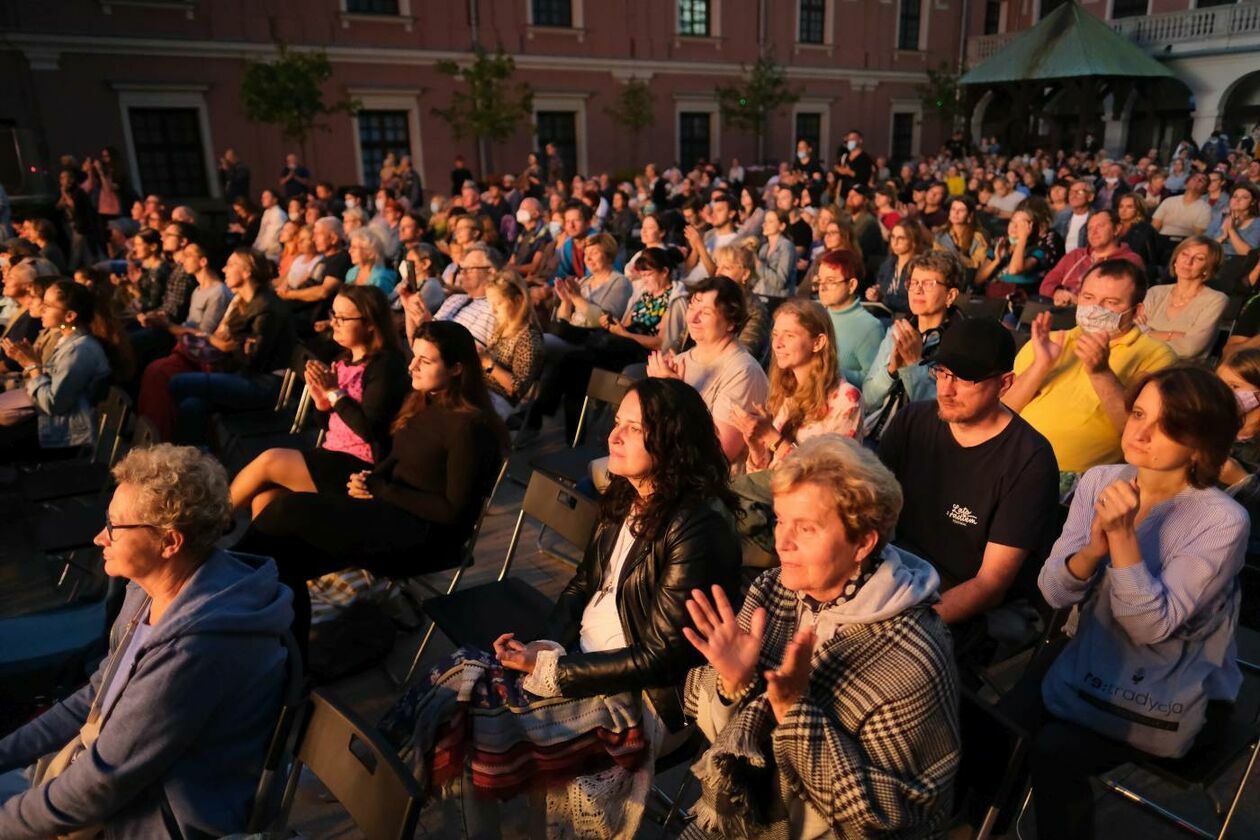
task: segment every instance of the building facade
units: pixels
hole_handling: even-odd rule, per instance
[[[253,191],[274,183],[286,149],[277,127],[246,121],[238,101],[244,62],[274,57],[277,43],[325,50],[334,68],[325,99],[354,98],[362,108],[356,115],[333,115],[304,152],[315,175],[338,184],[372,183],[385,152],[410,152],[428,188],[446,189],[453,155],[462,154],[476,167],[477,143],[457,140],[433,110],[448,105],[455,82],[435,69],[438,60],[468,61],[471,45],[502,46],[534,93],[532,123],[490,150],[491,172],[521,171],[527,152],[553,140],[577,172],[623,171],[649,160],[662,164],[707,159],[752,161],[757,139],[721,125],[714,87],[737,80],[765,46],[782,66],[801,99],[772,117],[765,134],[765,153],[774,160],[790,157],[796,137],[808,137],[827,161],[850,127],[863,129],[870,151],[908,157],[938,144],[946,127],[919,104],[927,68],[956,63],[964,45],[963,0],[269,0],[61,0],[0,4],[0,72],[9,82],[0,89],[0,127],[13,137],[12,149],[0,148],[0,177],[11,192],[27,192],[64,152],[81,157],[112,145],[126,161],[137,191],[211,199],[218,195],[217,161],[224,148],[234,147],[253,171]],[[635,141],[606,114],[627,79],[646,80],[654,94],[653,123]]]

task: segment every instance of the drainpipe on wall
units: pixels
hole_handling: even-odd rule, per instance
[[[468,0],[468,16],[472,50],[475,50],[479,44],[478,17],[478,13],[477,0]]]
[[[969,0],[961,0],[961,16],[959,39],[957,67],[956,73],[961,77],[965,63],[966,49],[966,42],[968,30]],[[958,122],[961,117],[963,124],[967,122],[966,115],[962,115],[961,110],[962,102],[965,98],[961,86],[957,86],[956,93],[956,112],[959,116],[955,117],[951,130],[959,127]]]

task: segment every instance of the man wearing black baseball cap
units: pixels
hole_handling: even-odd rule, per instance
[[[951,626],[971,622],[1029,587],[1057,532],[1058,468],[1051,446],[1039,432],[1000,402],[1013,381],[1014,341],[1009,331],[994,319],[957,319],[947,328],[929,365],[937,390],[936,400],[913,403],[895,416],[880,440],[879,456],[902,483],[905,501],[896,530],[896,544],[929,560],[941,575],[942,598],[935,608]],[[967,630],[983,631],[983,621],[978,621]]]

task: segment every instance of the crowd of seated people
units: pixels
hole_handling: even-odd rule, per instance
[[[110,658],[150,656],[172,585],[195,586],[204,567],[219,588],[250,574],[304,656],[310,643],[310,580],[351,567],[391,579],[452,566],[472,532],[505,458],[543,439],[549,417],[572,440],[592,370],[606,369],[635,381],[614,413],[606,463],[592,465],[601,513],[597,533],[539,640],[502,637],[475,661],[496,662],[524,747],[542,750],[532,723],[557,698],[634,723],[643,757],[607,786],[578,761],[551,780],[570,786],[569,806],[547,799],[548,819],[589,819],[572,796],[596,798],[596,835],[637,826],[653,763],[692,722],[708,739],[694,763],[704,827],[733,834],[930,836],[949,827],[967,790],[986,791],[975,721],[959,710],[959,683],[985,658],[1033,643],[1051,611],[1082,603],[1081,629],[1050,667],[1004,701],[1037,735],[1029,766],[1041,835],[1086,836],[1091,821],[1087,777],[1135,756],[1180,756],[1227,715],[1240,683],[1232,657],[1238,570],[1247,554],[1260,410],[1260,231],[1250,154],[1219,157],[1180,147],[1171,166],[1091,152],[1012,154],[955,144],[907,165],[871,156],[854,130],[826,169],[805,140],[794,163],[763,170],[647,166],[625,181],[566,173],[558,156],[482,183],[457,165],[448,196],[405,188],[395,161],[378,189],[336,189],[287,164],[278,187],[230,196],[233,220],[221,241],[186,208],[167,209],[160,196],[102,202],[118,175],[64,173],[62,220],[24,219],[4,245],[0,345],[13,394],[0,410],[0,463],[74,457],[95,440],[98,403],[111,383],[129,391],[161,440],[209,449],[211,416],[275,407],[286,370],[307,352],[296,380],[321,436],[265,451],[225,478],[197,450],[161,447],[122,463],[106,532],[106,573],[131,577],[149,599],[120,618]],[[106,672],[60,708],[0,742],[0,772],[16,767],[105,709],[144,701],[143,668],[126,680]],[[1114,681],[1126,661],[1144,661],[1184,710],[1118,732],[1098,711],[1086,674]],[[53,812],[32,792],[0,804],[0,825],[19,837],[61,832],[75,823],[166,818],[153,791],[118,786],[142,804],[125,813],[88,796],[79,810]],[[272,559],[256,569],[204,542],[205,523],[145,513],[176,488],[138,488],[178,461],[214,500],[202,515],[243,521],[231,550]],[[423,675],[407,687],[381,726],[421,773],[443,717],[431,698],[445,687]],[[242,806],[183,785],[184,762],[156,756],[144,772],[180,788],[174,819],[200,832],[242,830]],[[763,493],[773,568],[739,580],[749,479]],[[175,579],[119,559],[123,543],[178,566]],[[99,781],[74,767],[36,784],[67,795]],[[99,774],[135,733],[86,744]],[[749,809],[747,766],[772,769],[757,782],[774,807]],[[1198,664],[1195,679],[1157,666],[1173,657]],[[250,739],[232,772],[257,772]],[[1056,774],[1055,755],[1075,750],[1068,772]],[[274,679],[261,658],[251,679]]]

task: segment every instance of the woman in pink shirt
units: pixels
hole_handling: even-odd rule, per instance
[[[308,361],[304,378],[315,407],[327,421],[327,432],[322,446],[310,451],[282,448],[269,449],[257,457],[236,476],[230,488],[234,511],[249,508],[254,518],[277,496],[289,492],[343,493],[351,474],[369,468],[382,456],[390,438],[389,427],[410,389],[407,365],[384,292],[374,286],[344,285],[334,299],[330,320],[333,340],[346,351],[330,368],[317,361]]]

